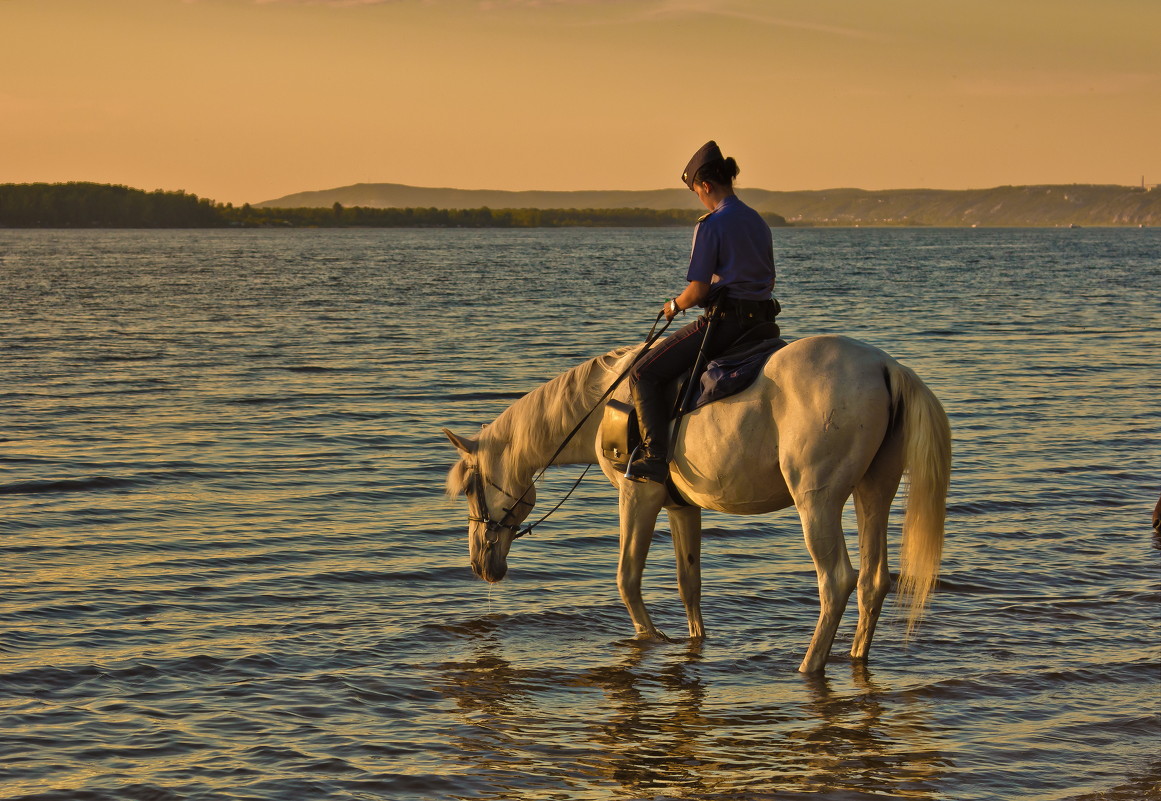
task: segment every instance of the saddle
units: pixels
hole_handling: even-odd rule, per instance
[[[706,364],[696,377],[689,371],[680,382],[675,397],[679,399],[690,397],[685,403],[675,403],[670,420],[679,420],[682,415],[707,404],[739,393],[755,382],[769,357],[788,343],[780,337],[780,329],[775,322],[764,322],[754,326],[733,343],[720,355]],[[640,443],[640,432],[635,409],[631,403],[610,399],[605,406],[601,428],[601,450],[603,455],[619,469],[624,469],[633,451]]]

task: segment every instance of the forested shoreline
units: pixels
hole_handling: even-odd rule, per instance
[[[55,227],[111,227],[116,228],[211,227],[222,225],[222,207],[212,202],[184,192],[157,191],[147,192],[122,186],[78,182],[59,184],[0,184],[0,226],[20,228]]]
[[[0,228],[535,228],[564,227],[690,227],[705,210],[692,206],[680,209],[681,194],[644,192],[466,193],[450,190],[425,190],[391,185],[395,191],[386,202],[367,187],[354,194],[336,190],[309,198],[290,196],[287,204],[224,205],[183,191],[145,191],[118,185],[79,183],[0,184]],[[742,196],[771,226],[1030,227],[1116,226],[1149,227],[1161,225],[1161,187],[1073,185],[1005,187],[982,190],[833,190],[776,193],[748,188]],[[497,205],[476,207],[459,204],[494,199]]]
[[[259,208],[216,203],[182,191],[145,191],[122,186],[80,182],[60,184],[0,184],[0,227],[13,228],[211,228],[234,227],[303,227],[326,228],[361,227],[523,228],[546,227],[658,227],[691,225],[699,216],[697,211],[681,209],[661,210],[633,208],[617,209],[465,209],[345,207],[337,203],[328,208]],[[784,226],[787,222],[777,214],[763,215],[772,226]]]

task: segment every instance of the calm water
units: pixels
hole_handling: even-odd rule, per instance
[[[7,799],[883,799],[1161,799],[1161,550],[1149,527],[1161,483],[1161,305],[1161,230],[776,230],[784,334],[848,333],[884,348],[917,370],[947,405],[956,443],[943,583],[917,640],[905,646],[899,622],[883,624],[866,670],[843,659],[856,619],[851,601],[825,680],[795,673],[818,613],[815,580],[794,511],[753,518],[706,515],[704,645],[636,646],[615,589],[616,501],[601,477],[591,477],[553,519],[514,547],[509,580],[492,588],[472,578],[466,555],[466,507],[441,495],[453,454],[439,427],[470,434],[524,392],[586,358],[643,338],[660,302],[680,287],[689,231],[516,231],[0,232],[0,440],[0,797]],[[685,629],[666,532],[660,530],[646,575],[646,602],[671,635]],[[539,490],[543,508],[576,474],[563,468]]]

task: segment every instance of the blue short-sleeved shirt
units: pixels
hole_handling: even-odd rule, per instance
[[[695,228],[687,280],[712,283],[715,290],[724,289],[728,297],[740,300],[766,300],[771,298],[775,280],[775,271],[771,232],[768,222],[734,195],[722,200],[713,211],[699,222]]]

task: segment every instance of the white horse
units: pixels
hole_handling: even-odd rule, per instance
[[[673,484],[693,506],[682,505],[659,484],[627,481],[599,451],[601,412],[593,413],[552,464],[598,464],[619,493],[620,527],[619,591],[640,639],[666,639],[652,622],[641,597],[641,578],[659,512],[667,510],[676,557],[678,586],[693,639],[705,636],[700,607],[701,508],[736,514],[757,514],[796,506],[817,575],[821,608],[815,632],[799,669],[806,674],[823,671],[841,615],[856,585],[859,619],[850,656],[865,661],[882,605],[891,585],[886,545],[889,510],[905,470],[910,478],[903,530],[899,595],[908,612],[908,634],[918,622],[935,583],[941,559],[951,458],[950,426],[940,402],[913,371],[876,348],[849,338],[827,335],[798,340],[773,354],[757,382],[741,393],[703,406],[684,417],[675,438],[671,469]],[[469,552],[474,573],[492,583],[506,575],[508,553],[535,501],[534,475],[547,466],[558,446],[631,362],[642,346],[619,349],[581,364],[515,401],[473,440],[444,431],[462,456],[448,474],[448,494],[467,496],[469,507]],[[852,568],[841,525],[842,508],[853,493],[857,517],[860,570]],[[612,397],[628,398],[628,388],[621,384]]]

